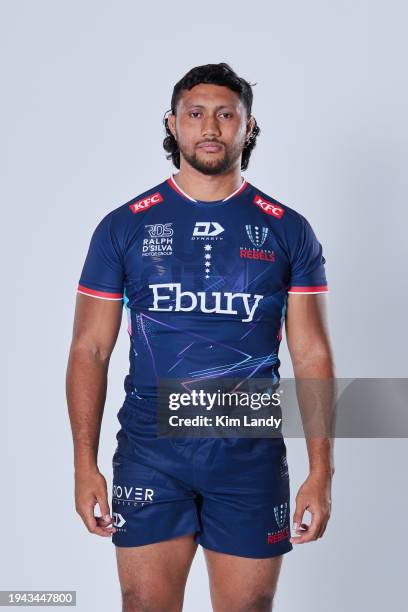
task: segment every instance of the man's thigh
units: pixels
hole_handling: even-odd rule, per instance
[[[216,552],[203,548],[209,576],[211,597],[214,612],[268,612],[272,609],[273,599],[275,594],[283,558],[283,555],[260,559],[243,557]]]
[[[118,570],[122,594],[124,612],[164,612],[178,612],[182,611],[185,587],[188,575],[197,547],[193,533],[157,543],[140,546],[124,547],[115,546]]]

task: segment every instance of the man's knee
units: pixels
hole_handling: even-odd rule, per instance
[[[230,612],[271,612],[273,605],[273,599],[274,595],[269,593],[259,593],[257,594],[231,597],[227,598],[218,598],[218,601],[214,601],[214,609],[222,611],[227,610]]]
[[[152,612],[151,603],[148,598],[144,597],[139,591],[133,588],[130,588],[122,591],[122,602],[123,606],[122,608],[123,612]]]
[[[273,605],[273,594],[258,594],[248,601],[246,605],[242,610],[242,612],[271,612]]]
[[[163,610],[171,612],[179,612],[182,608],[182,601],[173,594],[162,594],[151,592],[149,593],[138,590],[134,588],[128,588],[122,592],[122,612],[163,612]]]

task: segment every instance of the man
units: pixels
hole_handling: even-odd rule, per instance
[[[330,495],[333,466],[331,439],[307,439],[310,473],[297,495],[292,527],[298,537],[291,537],[289,518],[289,485],[284,438],[169,438],[157,436],[156,405],[158,384],[162,378],[197,381],[232,376],[249,380],[254,377],[269,378],[275,386],[279,380],[278,351],[284,322],[296,379],[331,379],[335,374],[325,318],[327,286],[322,249],[309,223],[302,215],[242,178],[260,130],[252,114],[252,87],[225,63],[195,67],[174,88],[170,112],[165,119],[167,136],[163,144],[178,172],[105,215],[95,230],[78,285],[75,323],[67,374],[67,395],[74,442],[76,508],[91,533],[111,538],[115,545],[124,611],[155,610],[168,612],[181,610],[188,573],[198,544],[202,544],[208,569],[213,610],[271,610],[283,556],[297,544],[322,538],[330,513]],[[113,459],[112,516],[109,507],[106,482],[97,465],[99,434],[106,392],[109,360],[117,338],[123,303],[126,308],[130,341],[130,370],[125,379],[125,401],[118,414],[121,426]],[[306,508],[312,515],[311,525],[302,522]],[[93,516],[96,502],[103,516]]]

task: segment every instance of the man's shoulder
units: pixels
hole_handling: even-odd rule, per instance
[[[270,218],[274,218],[279,220],[280,224],[292,226],[292,225],[301,226],[305,218],[298,210],[293,207],[288,205],[285,200],[277,198],[270,193],[263,190],[251,182],[252,190],[252,202],[257,206]]]
[[[158,203],[164,200],[163,189],[167,179],[135,195],[130,199],[110,210],[100,217],[95,231],[99,235],[101,240],[111,239],[119,246],[122,251],[125,251],[129,242],[134,234],[145,220],[143,212]]]
[[[115,220],[134,218],[133,215],[148,209],[152,206],[162,201],[164,197],[163,193],[163,189],[167,181],[167,178],[159,183],[131,197],[131,198],[110,211],[106,216],[110,215]]]

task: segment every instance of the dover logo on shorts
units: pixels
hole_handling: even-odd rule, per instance
[[[254,198],[253,203],[260,207],[263,211],[270,215],[271,215],[280,219],[284,212],[284,208],[276,204],[273,204],[267,201],[262,198],[257,194]]]
[[[145,210],[156,204],[160,203],[164,201],[162,196],[161,196],[160,192],[157,192],[143,199],[137,201],[129,205],[129,207],[132,213],[137,213]]]
[[[118,484],[113,484],[112,498],[115,503],[119,503],[126,504],[131,502],[134,503],[141,503],[153,502],[154,490],[150,488],[139,487],[122,485]]]

